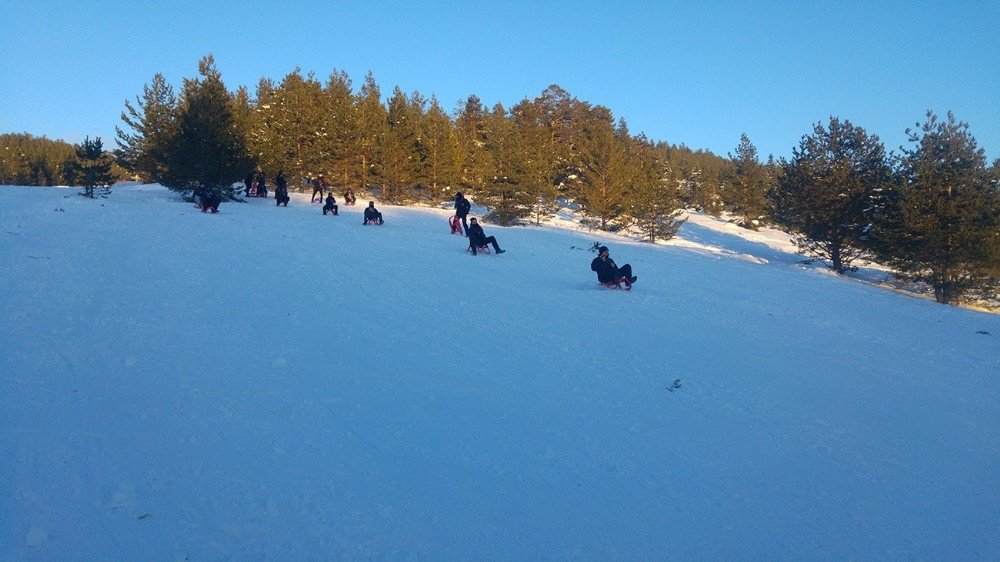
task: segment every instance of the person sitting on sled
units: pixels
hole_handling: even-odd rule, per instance
[[[325,216],[329,210],[334,216],[338,216],[338,207],[336,204],[332,191],[326,198],[325,204],[323,208],[323,215]]]
[[[345,201],[345,205],[351,205],[353,206],[356,202],[356,197],[352,189],[348,188],[343,194]]]
[[[382,214],[376,209],[373,201],[370,201],[368,207],[364,211],[364,220],[363,224],[375,223],[379,225],[383,224]]]
[[[505,250],[500,249],[494,236],[486,237],[482,227],[478,224],[477,219],[474,217],[470,219],[470,224],[467,230],[467,234],[470,242],[470,247],[472,255],[476,255],[478,248],[491,243],[497,254],[505,253]]]
[[[605,246],[600,246],[598,257],[593,260],[591,266],[592,271],[597,273],[599,282],[603,284],[611,283],[616,284],[623,280],[627,286],[631,287],[632,283],[636,282],[638,276],[633,276],[630,264],[618,267],[609,254],[609,249]]]
[[[257,196],[266,198],[268,191],[266,185],[266,176],[262,170],[259,170],[256,176],[257,192]]]

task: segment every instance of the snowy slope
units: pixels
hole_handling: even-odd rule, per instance
[[[940,305],[804,269],[745,258],[766,251],[689,222],[678,245],[654,246],[603,238],[619,263],[631,262],[640,278],[632,294],[598,289],[589,267],[593,235],[551,228],[486,228],[509,253],[471,258],[463,239],[448,234],[445,210],[383,207],[385,227],[361,227],[360,206],[329,218],[296,194],[289,208],[274,208],[272,200],[223,205],[219,215],[204,215],[157,186],[116,190],[108,200],[92,201],[52,188],[0,188],[0,455],[0,559],[430,558],[435,559],[829,559],[862,558],[986,559],[1000,551],[1000,317]]]

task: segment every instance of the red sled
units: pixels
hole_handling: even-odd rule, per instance
[[[455,234],[462,235],[463,233],[461,222],[461,219],[456,215],[449,218],[449,223],[451,230],[451,234]]]
[[[490,245],[484,245],[477,248],[477,252],[480,254],[484,254],[488,255],[492,254],[492,252],[489,246]],[[472,249],[471,246],[467,248],[468,252],[472,253]]]
[[[618,290],[631,291],[632,287],[631,283],[626,278],[622,277],[616,282],[606,282],[598,283],[602,286],[613,290]]]
[[[364,224],[365,226],[370,225],[375,225],[380,226],[384,223],[379,221],[380,220],[376,218],[372,218],[370,219],[365,219]]]

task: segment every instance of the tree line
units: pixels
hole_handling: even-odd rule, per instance
[[[840,274],[871,258],[892,266],[900,277],[929,283],[940,303],[977,297],[995,298],[1000,267],[1000,160],[990,166],[967,126],[949,113],[943,120],[931,112],[908,133],[909,144],[897,153],[887,151],[881,141],[850,121],[835,117],[816,123],[787,158],[762,160],[746,134],[728,158],[635,134],[606,107],[577,99],[556,84],[507,108],[498,103],[489,108],[475,94],[459,101],[449,113],[437,98],[395,88],[386,98],[370,72],[357,89],[346,72],[334,70],[325,81],[296,69],[277,82],[263,77],[252,95],[247,88],[227,89],[211,55],[200,60],[198,77],[185,79],[178,94],[159,73],[134,101],[126,101],[117,137],[116,160],[138,180],[156,181],[185,194],[207,189],[235,198],[233,185],[258,166],[272,174],[282,169],[293,188],[321,175],[329,184],[376,194],[390,203],[436,202],[462,190],[490,209],[490,218],[498,223],[541,222],[564,204],[577,205],[589,226],[610,231],[634,229],[650,242],[670,238],[680,226],[682,208],[718,215],[728,212],[737,224],[752,229],[774,224],[790,232],[802,252],[825,260]]]

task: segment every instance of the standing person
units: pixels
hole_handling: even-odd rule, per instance
[[[364,220],[363,224],[375,224],[382,225],[384,221],[381,213],[376,209],[373,201],[370,201],[368,206],[364,212]]]
[[[251,171],[246,175],[244,180],[245,188],[244,192],[246,197],[250,197],[250,192],[253,186],[254,180],[254,175],[252,171]]]
[[[275,178],[276,188],[275,193],[276,205],[280,206],[283,204],[286,208],[290,199],[288,195],[287,186],[287,182],[284,176],[283,171],[279,171]]]
[[[460,218],[465,232],[468,237],[469,226],[467,223],[466,219],[471,209],[471,203],[464,196],[461,192],[457,192],[455,198],[455,215]]]
[[[491,243],[497,254],[503,254],[505,250],[500,249],[494,236],[486,237],[482,227],[478,224],[477,219],[473,217],[470,225],[466,231],[468,236],[472,255],[476,255],[478,248]]]
[[[313,202],[323,202],[325,196],[326,184],[322,174],[313,179],[313,186],[314,188],[311,200]],[[319,195],[319,199],[316,198],[317,194]]]
[[[629,288],[637,280],[637,276],[633,276],[630,264],[625,264],[619,268],[611,257],[610,259],[609,250],[606,246],[599,247],[599,256],[592,261],[591,269],[598,274],[598,279],[600,283],[612,283],[616,284],[623,280]]]
[[[326,198],[324,207],[323,208],[323,215],[325,216],[329,210],[334,216],[338,216],[338,207],[336,204],[332,191]]]
[[[257,174],[256,178],[257,184],[257,197],[267,197],[266,178],[264,173],[261,169]]]

